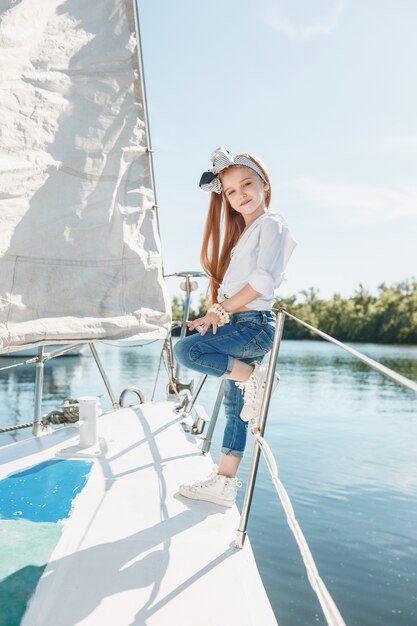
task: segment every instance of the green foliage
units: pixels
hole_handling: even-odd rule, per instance
[[[298,318],[344,342],[362,342],[408,344],[417,344],[417,283],[413,278],[390,286],[382,284],[378,287],[378,295],[374,296],[361,284],[351,298],[342,298],[340,294],[334,294],[330,300],[319,299],[317,290],[313,288],[300,292],[301,302],[294,296],[276,300],[274,308],[283,307]],[[284,339],[320,339],[313,332],[287,317],[284,328]]]
[[[308,290],[301,291],[299,295],[278,299],[275,303],[274,308],[282,307],[303,321],[344,342],[361,342],[407,344],[417,344],[417,282],[413,278],[390,286],[382,284],[378,287],[378,293],[375,297],[361,283],[351,298],[344,298],[336,292],[330,300],[320,299],[318,290],[312,287]],[[284,328],[284,339],[320,339],[312,332],[287,316]],[[172,302],[173,320],[182,320],[184,309],[184,298],[174,297]],[[201,296],[197,310],[191,307],[189,315],[190,320],[203,316],[207,309],[205,298]]]
[[[173,320],[183,321],[185,301],[185,297],[181,298],[174,296],[172,300],[172,316]],[[201,297],[199,302],[198,309],[196,310],[190,306],[188,318],[190,320],[203,316],[207,310],[207,306],[204,297]]]

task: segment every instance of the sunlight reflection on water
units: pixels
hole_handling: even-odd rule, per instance
[[[417,623],[417,465],[415,445],[417,434],[415,394],[378,374],[335,346],[315,341],[283,341],[277,363],[282,380],[271,402],[266,435],[278,462],[280,476],[292,499],[299,522],[309,542],[321,574],[349,626],[410,626]],[[263,579],[280,624],[286,626],[302,626],[325,623],[305,574],[302,562],[263,462],[261,462],[249,525],[249,534]],[[92,358],[88,353],[82,357],[63,357],[45,366],[44,413],[58,407],[64,399],[84,395],[101,395],[104,410],[112,408]],[[100,355],[117,397],[126,386],[137,385],[150,399],[159,362],[161,343],[157,342],[140,349],[121,349],[105,344],[99,344]],[[34,367],[3,371],[0,380],[1,426],[32,420]],[[417,346],[354,345],[353,347],[410,378],[417,379]],[[218,380],[209,377],[200,399],[210,413],[217,392]],[[215,460],[220,448],[224,417],[221,413],[211,449]],[[240,479],[246,483],[253,443],[249,440],[248,451],[241,466]],[[166,380],[165,368],[162,363],[155,399],[164,399]],[[31,434],[27,430],[0,437],[2,445]],[[244,496],[242,488],[237,499],[240,507]],[[0,359],[0,364],[10,364],[11,359]]]

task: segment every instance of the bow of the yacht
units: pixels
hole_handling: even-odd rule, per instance
[[[259,575],[249,541],[243,550],[237,549],[234,543],[240,515],[236,507],[228,509],[208,503],[185,499],[178,494],[178,484],[209,472],[213,463],[210,456],[203,456],[198,446],[199,437],[186,432],[172,402],[160,402],[122,409],[103,415],[98,420],[98,446],[86,451],[78,450],[79,426],[65,427],[47,435],[22,441],[3,448],[4,460],[2,469],[3,497],[9,496],[23,511],[15,511],[14,519],[4,522],[3,529],[22,542],[16,552],[15,567],[9,572],[10,606],[15,600],[21,613],[27,598],[33,593],[22,622],[25,626],[118,624],[123,625],[209,624],[226,623],[248,625],[277,624]],[[53,496],[47,487],[57,485],[44,472],[62,464],[68,464],[69,493],[75,495],[64,519],[52,520]],[[38,560],[37,572],[41,576],[34,591],[27,578],[28,572],[35,567],[36,554],[46,556],[46,565]],[[29,487],[28,476],[38,476],[43,485],[39,494],[37,488]],[[37,507],[39,515],[30,521],[24,519],[25,512]],[[24,591],[27,597],[13,598],[13,585],[18,594]],[[23,500],[19,500],[18,490],[26,489]],[[32,572],[32,587],[37,584],[36,572]]]

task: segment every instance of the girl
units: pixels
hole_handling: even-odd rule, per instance
[[[201,262],[210,279],[212,305],[204,316],[189,323],[190,331],[201,326],[201,333],[189,336],[176,343],[174,353],[179,363],[198,372],[225,379],[224,407],[227,420],[224,433],[221,458],[217,471],[204,481],[180,486],[179,493],[188,498],[208,501],[229,507],[235,503],[237,487],[236,474],[245,449],[248,421],[259,415],[268,368],[259,364],[272,347],[276,317],[271,309],[274,299],[274,290],[285,278],[285,268],[296,245],[282,216],[268,211],[271,198],[271,185],[268,172],[260,160],[251,155],[242,153],[231,155],[225,148],[218,148],[212,155],[213,168],[202,175],[199,187],[212,193],[202,246]],[[223,226],[223,237],[221,242],[221,226]],[[277,373],[274,387],[279,381]]]

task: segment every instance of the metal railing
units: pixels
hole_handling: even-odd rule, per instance
[[[46,353],[44,344],[38,348],[38,355],[22,362],[1,368],[5,370],[24,365],[28,365],[35,364],[35,381],[33,421],[0,429],[1,434],[24,428],[32,427],[32,434],[37,437],[44,426],[42,415],[43,388],[45,363],[52,359],[63,355],[83,346],[88,345],[95,361],[111,401],[114,409],[120,407],[120,401],[117,400],[103,366],[94,343],[91,342],[87,344],[85,343],[74,344],[70,346],[47,352]],[[135,392],[139,397],[144,395],[138,389],[134,388],[128,389]],[[124,397],[123,392],[121,398]]]
[[[408,389],[417,392],[417,383],[400,374],[338,340],[291,314],[285,308],[279,308],[277,312],[277,318],[275,334],[269,362],[265,391],[260,411],[258,427],[260,435],[264,435],[267,420],[274,375],[286,316],[305,327],[327,341],[336,345],[375,370]],[[257,473],[261,450],[259,444],[255,442],[239,526],[236,537],[235,543],[237,547],[242,548],[244,544]],[[203,440],[202,453],[207,454],[210,450],[212,438],[221,404],[224,392],[224,381],[222,381],[214,406],[207,433]],[[202,387],[206,377],[204,375],[197,386],[197,393],[193,394],[186,407],[187,415],[191,412],[195,400]]]
[[[35,365],[35,381],[34,402],[33,421],[0,429],[0,433],[32,427],[32,434],[38,437],[43,427],[42,412],[44,370],[45,365],[49,360],[63,355],[81,347],[88,346],[93,357],[111,402],[114,409],[124,406],[124,400],[128,392],[133,393],[138,397],[139,402],[144,402],[144,396],[140,389],[133,387],[123,390],[118,401],[114,392],[94,342],[82,342],[47,352],[44,345],[39,347],[37,356],[0,368],[6,370],[24,365]],[[186,279],[181,286],[186,293],[183,320],[179,323],[181,327],[181,337],[185,337],[190,306],[191,293],[198,287],[197,283],[192,282],[191,278],[205,277],[205,273],[193,271],[189,272],[180,272],[173,274],[165,274],[164,277],[173,276]],[[169,389],[177,394],[181,391],[186,389],[192,392],[192,383],[182,383],[178,378],[179,369],[174,373],[175,364],[173,360],[171,340],[170,334],[165,347],[168,357],[168,373],[170,380]],[[204,382],[204,379],[198,387],[198,392],[192,395],[193,402],[189,402],[189,412]]]
[[[172,331],[166,339],[163,348],[167,356],[167,371],[169,380],[167,390],[167,398],[178,397],[182,391],[188,390],[191,395],[191,399],[183,396],[179,408],[182,409],[183,415],[186,416],[190,413],[207,377],[208,376],[201,376],[196,389],[193,393],[194,383],[193,379],[187,383],[180,380],[180,371],[181,367],[179,363],[174,363],[172,340]],[[180,327],[180,339],[184,338],[187,333],[187,324],[189,320],[189,316],[191,301],[191,295],[198,287],[198,282],[191,280],[194,278],[208,277],[205,273],[198,271],[184,271],[174,273],[164,274],[164,278],[173,277],[182,278],[186,279],[180,284],[180,288],[185,292],[184,307],[182,320],[177,320],[173,322],[171,330]]]
[[[258,425],[260,434],[263,436],[265,430],[269,406],[272,387],[273,377],[275,371],[283,330],[286,315],[307,328],[324,339],[338,346],[351,354],[358,359],[377,371],[405,387],[413,391],[417,392],[417,383],[399,374],[393,370],[383,365],[341,342],[291,314],[283,308],[279,308],[277,314],[277,321],[275,335],[268,368],[268,372],[265,391],[260,412],[259,421]],[[243,504],[239,527],[238,528],[235,542],[237,547],[242,548],[244,544],[257,473],[258,466],[261,449],[257,441],[255,441],[248,481]]]
[[[186,336],[191,300],[191,293],[198,288],[198,282],[190,280],[193,278],[206,277],[208,276],[204,273],[199,271],[185,271],[183,272],[177,272],[168,274],[164,274],[164,278],[171,277],[176,277],[185,279],[180,285],[180,287],[185,293],[183,317],[180,324],[180,340]],[[179,378],[180,364],[177,363],[175,370],[175,378]]]
[[[260,435],[264,435],[273,385],[274,375],[284,326],[285,314],[282,309],[278,312],[273,345],[269,362],[266,384],[258,424]],[[237,547],[242,548],[246,537],[248,520],[253,496],[261,450],[258,442],[255,442],[246,491],[242,509],[241,517],[235,542]]]

